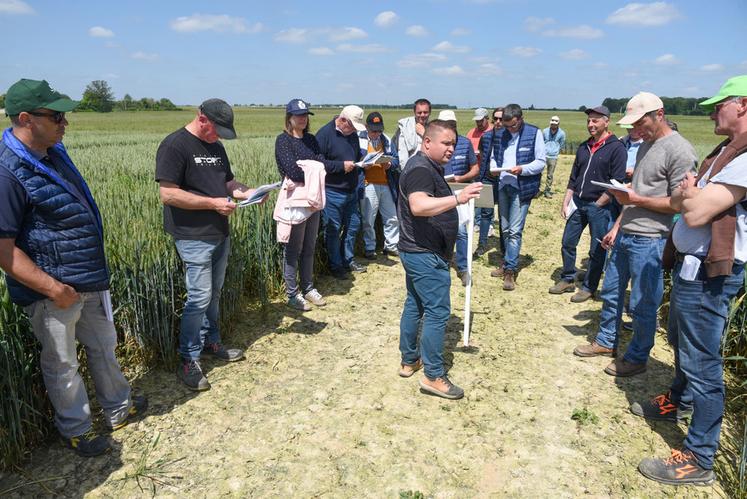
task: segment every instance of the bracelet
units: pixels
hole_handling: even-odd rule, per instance
[[[456,205],[459,206],[461,204],[456,193],[455,192],[454,197],[456,201]]]

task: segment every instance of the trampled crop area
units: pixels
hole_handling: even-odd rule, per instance
[[[137,392],[149,395],[151,408],[145,417],[114,434],[115,451],[99,459],[80,459],[60,446],[48,421],[48,408],[34,372],[34,347],[22,318],[4,301],[0,341],[0,369],[11,374],[4,382],[0,452],[8,467],[0,476],[0,491],[12,497],[51,496],[134,497],[154,493],[159,496],[318,497],[493,497],[706,497],[734,495],[744,413],[734,402],[724,429],[717,471],[720,481],[711,488],[671,488],[646,480],[635,470],[640,458],[665,455],[682,440],[685,427],[646,422],[627,411],[630,403],[666,390],[672,374],[672,351],[660,333],[647,374],[617,381],[601,372],[609,359],[576,359],[570,352],[595,333],[600,302],[569,303],[568,296],[546,293],[559,274],[562,227],[559,210],[572,156],[563,157],[556,173],[555,198],[534,200],[527,220],[517,290],[507,294],[489,273],[498,260],[494,249],[475,263],[473,298],[473,346],[461,347],[464,292],[455,277],[445,356],[452,379],[466,390],[465,400],[451,402],[418,393],[417,380],[397,377],[399,317],[404,297],[404,274],[398,261],[380,257],[352,281],[340,282],[320,273],[316,284],[330,305],[301,315],[284,307],[279,269],[280,249],[274,239],[271,204],[242,210],[232,216],[233,251],[223,297],[226,341],[247,348],[247,360],[229,365],[205,362],[212,389],[196,396],[177,382],[173,369],[177,324],[183,296],[181,269],[171,241],[162,231],[160,207],[153,175],[155,151],[162,137],[191,119],[193,112],[72,114],[65,142],[102,208],[121,345],[119,354]],[[225,143],[238,179],[253,185],[277,180],[273,142],[282,125],[282,110],[254,109],[237,111],[238,140]],[[718,141],[705,118],[677,117],[681,132],[696,144],[701,157]],[[585,138],[583,113],[561,113],[561,125],[575,143]],[[526,121],[545,126],[552,112],[529,112]],[[407,111],[384,111],[388,132]],[[330,109],[313,116],[312,130],[333,116]],[[459,111],[460,132],[467,131],[471,113]],[[578,247],[582,257],[589,243],[586,235]]]

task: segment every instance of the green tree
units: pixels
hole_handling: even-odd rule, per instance
[[[89,110],[99,112],[111,112],[114,106],[114,99],[113,92],[107,82],[103,80],[94,80],[85,89],[79,110]]]
[[[1,94],[3,95],[0,95],[0,108],[4,109],[5,105],[5,94]]]
[[[134,106],[132,97],[128,94],[125,94],[123,98],[120,102],[120,109],[125,110],[123,111],[133,110],[135,106]]]

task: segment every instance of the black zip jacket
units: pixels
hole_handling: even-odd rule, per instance
[[[578,148],[568,183],[567,188],[573,190],[575,195],[585,201],[596,201],[606,190],[605,188],[592,184],[592,180],[600,182],[609,183],[612,178],[620,182],[625,182],[625,175],[627,156],[627,151],[624,145],[613,133],[605,141],[592,155],[589,141],[582,143]]]

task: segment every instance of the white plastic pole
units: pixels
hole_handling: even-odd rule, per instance
[[[469,346],[471,307],[472,268],[472,251],[474,228],[474,221],[475,203],[474,199],[470,199],[468,203],[469,210],[469,214],[467,226],[467,269],[468,281],[465,290],[464,322],[463,341],[463,347]]]

